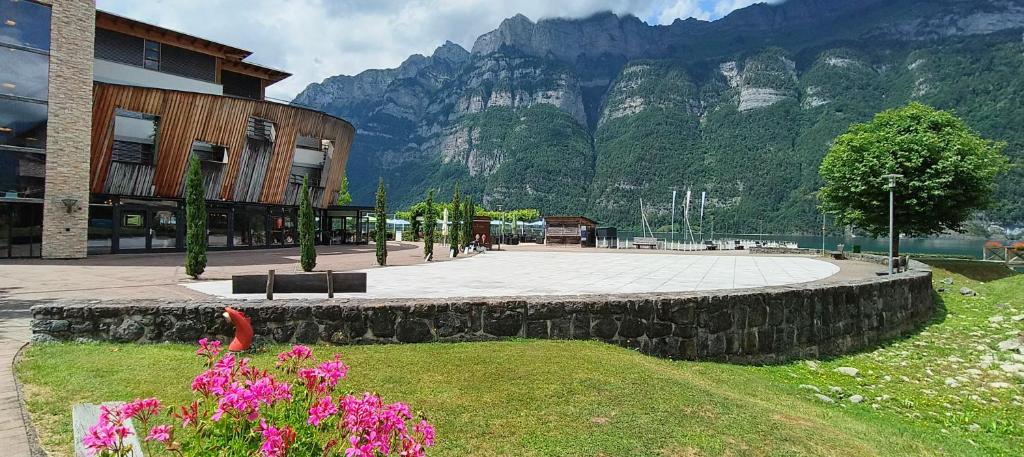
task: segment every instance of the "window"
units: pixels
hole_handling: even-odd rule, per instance
[[[112,250],[113,220],[113,209],[112,205],[94,204],[89,205],[88,236],[88,254],[109,254]]]
[[[262,79],[225,70],[221,72],[221,80],[223,87],[224,94],[234,96],[258,100],[262,98]]]
[[[0,95],[0,145],[39,149],[44,149],[46,144],[47,106],[45,102],[37,102],[6,98]]]
[[[158,140],[159,118],[156,116],[119,109],[115,111],[113,150],[112,155],[112,161],[147,165],[151,165],[155,163]]]
[[[30,48],[42,51],[50,51],[50,8],[46,6],[30,1],[18,0],[0,0],[0,40],[0,44],[11,45],[18,47]]]
[[[38,198],[43,198],[44,194],[45,172],[45,154],[17,151],[6,151],[0,150],[0,198],[5,199]]]
[[[247,131],[247,136],[253,139],[265,141],[272,143],[276,141],[276,130],[273,122],[263,119],[252,117],[248,118]]]
[[[48,75],[48,67],[49,61],[48,56],[34,52],[11,48],[0,48],[0,68],[4,69],[0,74],[0,94],[43,101],[47,101]]]
[[[159,71],[160,69],[160,65],[161,47],[160,43],[147,40],[145,41],[144,62],[144,67],[148,69]]]
[[[50,11],[48,7],[31,1],[0,0],[0,70],[0,140],[0,146],[20,148],[45,149],[47,114],[49,50],[50,46]]]
[[[325,145],[323,141],[318,139],[303,136],[299,136],[296,143],[290,175],[289,181],[294,184],[302,184],[303,178],[308,177],[310,186],[320,186],[322,170],[326,159]]]
[[[222,164],[227,163],[228,159],[228,150],[225,146],[217,145],[201,141],[194,141],[192,148],[193,155],[199,158],[200,161],[205,162],[217,163]]]

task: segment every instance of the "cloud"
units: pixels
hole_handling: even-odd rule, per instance
[[[496,28],[504,18],[522,13],[534,20],[552,17],[580,17],[606,10],[621,14],[630,13],[652,24],[669,24],[676,18],[694,17],[705,20],[720,17],[736,8],[753,4],[756,0],[521,0],[515,2],[484,0],[285,0],[98,0],[98,7],[110,12],[253,51],[250,61],[292,72],[293,76],[268,88],[268,96],[289,100],[307,85],[337,74],[355,74],[367,69],[396,67],[411,54],[428,54],[448,39],[470,49],[478,36]]]

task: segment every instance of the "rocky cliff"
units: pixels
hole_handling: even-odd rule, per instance
[[[817,226],[814,192],[818,187],[817,167],[831,140],[852,123],[868,120],[875,112],[916,100],[954,111],[984,135],[1008,142],[1013,160],[1024,164],[1024,77],[1024,0],[791,0],[777,5],[757,4],[712,22],[679,19],[667,26],[651,26],[634,17],[602,13],[586,18],[533,21],[519,14],[477,39],[470,52],[448,41],[430,56],[413,55],[396,69],[369,70],[354,76],[336,76],[311,85],[294,100],[349,119],[358,129],[348,168],[355,202],[371,202],[377,176],[385,176],[394,208],[418,201],[430,186],[448,194],[456,181],[486,205],[533,206],[545,212],[582,213],[612,225],[635,226],[639,196],[650,202],[658,226],[669,212],[671,185],[709,191],[710,212],[721,230],[743,231],[762,228],[780,231],[810,231]],[[1002,181],[999,192],[1001,205],[986,215],[1001,222],[1024,222],[1024,174],[1019,167]]]

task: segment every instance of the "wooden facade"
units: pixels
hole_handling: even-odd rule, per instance
[[[582,247],[594,247],[596,244],[595,231],[596,233],[596,222],[588,218],[580,216],[550,216],[544,217],[545,227],[545,244],[578,245]]]
[[[333,154],[325,163],[322,196],[314,204],[319,207],[328,207],[339,190],[355,131],[354,127],[346,121],[317,111],[279,103],[216,95],[101,83],[95,83],[92,128],[90,189],[93,193],[102,194],[111,169],[115,111],[120,109],[157,116],[160,122],[150,194],[144,196],[181,199],[182,185],[194,142],[202,141],[228,148],[228,158],[218,192],[212,194],[225,201],[234,201],[234,193],[245,151],[249,118],[263,119],[274,123],[276,134],[258,202],[266,204],[284,204],[297,139],[299,135],[333,141]]]

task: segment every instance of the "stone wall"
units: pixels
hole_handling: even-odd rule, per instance
[[[258,342],[355,344],[472,341],[517,337],[548,339],[595,339],[668,358],[756,363],[840,354],[864,348],[906,334],[929,320],[935,313],[930,271],[919,270],[888,277],[871,278],[842,284],[813,284],[721,292],[600,296],[388,301],[378,300],[312,300],[177,302],[60,302],[34,306],[32,329],[35,341],[194,342],[201,337],[228,339],[233,331],[221,316],[224,305],[236,307],[251,317]]]
[[[91,134],[92,122],[93,56],[95,29],[95,2],[91,0],[68,0],[52,2],[51,15],[51,46],[50,53],[45,195],[43,214],[42,258],[82,258],[86,256],[87,246]],[[70,212],[64,203],[64,199],[76,200]]]

